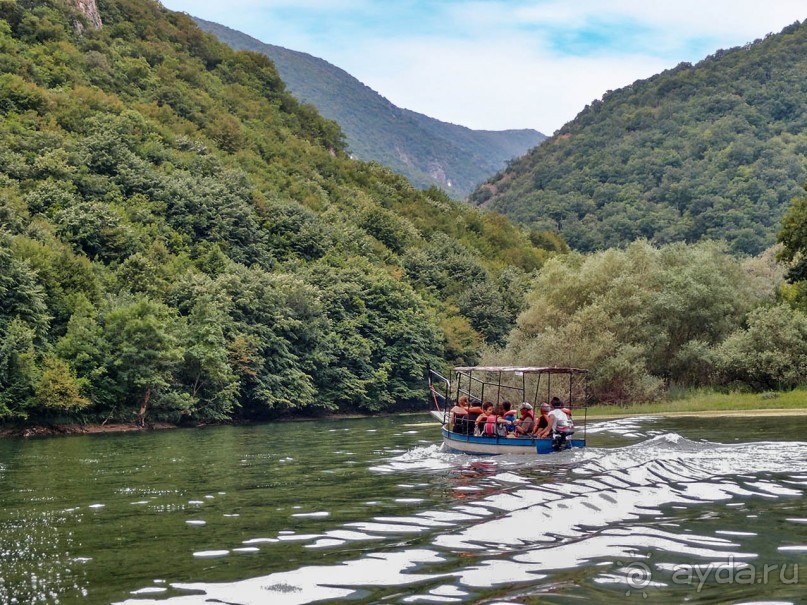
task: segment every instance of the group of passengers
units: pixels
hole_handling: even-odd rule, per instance
[[[557,397],[553,397],[549,402],[542,403],[539,408],[540,416],[536,419],[532,404],[522,401],[518,412],[512,409],[510,401],[494,404],[488,401],[480,406],[470,404],[467,396],[462,395],[451,410],[450,421],[453,433],[469,435],[496,437],[525,438],[552,438],[571,435],[574,431],[574,426],[569,409],[564,407],[562,401]]]

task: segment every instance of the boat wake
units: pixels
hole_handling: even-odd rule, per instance
[[[599,424],[593,432],[601,434],[622,431],[642,440],[622,447],[571,450],[548,456],[479,458],[445,452],[435,445],[417,447],[371,466],[370,473],[395,473],[445,485],[447,497],[443,507],[428,506],[404,516],[378,516],[308,537],[309,546],[326,548],[347,542],[374,542],[380,546],[345,564],[312,566],[231,583],[175,583],[172,589],[194,593],[158,601],[131,599],[128,604],[158,603],[185,604],[218,601],[243,605],[263,603],[300,604],[335,598],[374,602],[393,587],[407,587],[404,602],[470,602],[494,597],[500,601],[554,595],[606,603],[623,603],[625,596],[654,594],[654,602],[692,600],[693,584],[675,582],[675,574],[687,569],[746,569],[776,554],[780,561],[795,560],[805,542],[788,543],[806,527],[798,513],[807,489],[807,442],[766,442],[727,444],[690,440],[678,434],[654,431],[652,420],[639,423],[620,421]],[[765,588],[782,603],[795,603],[800,588],[783,581]],[[770,535],[771,519],[766,519],[766,531],[754,528],[762,514],[774,517],[781,526],[780,534]],[[732,587],[740,598],[755,594],[737,582]]]

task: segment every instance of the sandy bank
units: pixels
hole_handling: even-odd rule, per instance
[[[161,422],[147,423],[144,428],[134,423],[87,424],[42,425],[28,426],[10,426],[0,427],[0,437],[42,437],[60,435],[93,434],[159,430],[177,428],[175,424]]]
[[[745,409],[743,410],[715,410],[693,411],[651,411],[635,413],[630,412],[601,414],[589,412],[588,419],[593,420],[605,420],[635,417],[724,417],[728,416],[735,417],[752,417],[760,415],[760,409]],[[766,416],[807,416],[807,408],[793,408],[771,409],[766,408],[764,412]]]

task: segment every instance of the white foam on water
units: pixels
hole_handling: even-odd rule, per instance
[[[431,594],[442,596],[459,597],[466,596],[469,594],[457,586],[451,584],[447,584],[438,587],[431,590]]]
[[[352,522],[346,524],[346,527],[356,528],[364,532],[372,532],[384,534],[395,534],[422,533],[427,528],[420,526],[415,526],[411,525],[367,522]]]
[[[297,541],[307,541],[319,538],[322,534],[298,534],[290,535],[287,534],[278,536],[278,541],[284,542]]]
[[[449,597],[444,597],[437,595],[414,595],[416,596],[405,597],[403,600],[404,603],[454,603],[461,602],[461,599]]]
[[[194,557],[203,558],[207,558],[227,556],[231,552],[227,549],[221,549],[217,550],[196,551],[193,554]]]
[[[787,488],[783,486],[777,485],[769,481],[757,481],[755,482],[746,484],[749,486],[766,493],[760,495],[782,496],[780,495],[793,496],[798,496],[802,494],[803,490]]]
[[[418,446],[406,451],[400,450],[387,450],[387,453],[401,454],[380,465],[371,466],[369,471],[387,474],[402,471],[414,471],[418,470],[435,471],[453,468],[455,455],[447,455],[441,452],[441,445],[434,444],[427,446]]]
[[[440,578],[447,575],[408,573],[413,568],[444,561],[443,557],[429,549],[415,549],[392,553],[369,554],[360,559],[330,566],[306,567],[230,583],[171,583],[173,589],[192,591],[200,594],[174,597],[158,601],[148,600],[128,600],[116,605],[157,605],[164,602],[173,605],[199,605],[199,603],[216,601],[240,605],[302,605],[325,599],[347,599],[363,586],[406,586]]]
[[[316,511],[318,512],[302,513],[295,513],[290,516],[300,518],[325,518],[330,516],[330,512],[324,511]]]
[[[369,534],[361,532],[346,530],[331,530],[325,533],[326,537],[343,541],[362,541],[369,540],[373,541],[378,540],[382,540],[383,536]]]
[[[271,543],[275,543],[279,540],[275,538],[253,538],[242,541],[242,544],[256,544]]]
[[[135,595],[144,594],[153,594],[166,592],[168,588],[162,587],[157,587],[151,586],[153,587],[145,587],[137,590],[131,591],[130,595],[131,594]]]
[[[509,472],[505,472],[496,475],[495,479],[502,482],[514,484],[520,484],[522,485],[531,483],[529,479],[522,477],[514,473]]]
[[[419,514],[418,516],[398,517],[377,516],[373,518],[374,521],[381,522],[399,523],[419,525],[427,527],[453,527],[456,523],[444,521],[440,521],[423,514]]]
[[[321,538],[312,544],[305,545],[305,548],[325,548],[337,546],[340,546],[346,543],[344,540],[325,538]]]

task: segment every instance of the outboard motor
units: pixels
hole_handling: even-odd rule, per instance
[[[565,449],[569,449],[571,446],[570,440],[575,431],[572,429],[561,429],[552,432],[552,446],[553,450],[558,451]]]

